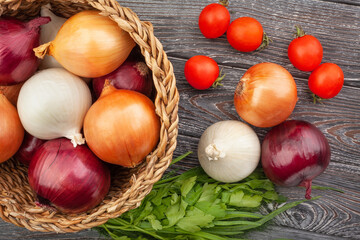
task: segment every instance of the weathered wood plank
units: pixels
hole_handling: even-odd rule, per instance
[[[1,222],[0,227],[0,239],[5,240],[41,240],[53,240],[57,239],[66,240],[103,240],[107,239],[99,235],[100,234],[93,230],[85,230],[78,233],[70,233],[64,234],[48,233],[32,232],[24,228],[17,227],[14,225],[9,223]]]
[[[326,191],[313,191],[315,195],[321,194],[324,198],[289,211],[276,219],[276,224],[284,227],[279,231],[267,233],[267,240],[279,237],[307,239],[339,239],[343,237],[359,238],[359,188],[357,184],[360,179],[359,129],[360,125],[359,96],[360,49],[356,46],[359,41],[359,26],[355,19],[359,17],[360,7],[350,8],[342,4],[328,3],[316,1],[276,1],[272,5],[267,1],[256,1],[256,4],[248,4],[244,1],[231,1],[230,13],[240,16],[249,15],[258,18],[274,41],[270,47],[264,51],[247,54],[236,52],[228,44],[224,36],[214,40],[205,39],[197,29],[197,16],[201,8],[181,2],[170,9],[166,6],[165,18],[156,19],[151,10],[143,10],[147,20],[154,22],[156,34],[162,42],[174,66],[181,98],[180,105],[180,132],[178,148],[176,152],[180,153],[189,150],[195,151],[194,155],[178,165],[184,170],[197,165],[196,148],[199,137],[206,127],[217,121],[227,119],[239,119],[233,107],[233,94],[236,84],[247,68],[259,62],[268,61],[279,63],[288,69],[294,76],[298,86],[299,101],[291,118],[311,121],[321,129],[329,140],[333,152],[332,161],[326,172],[315,180],[313,184],[335,187],[344,190],[344,194]],[[346,76],[346,84],[340,95],[320,106],[312,104],[307,89],[307,79],[309,74],[297,70],[288,62],[286,49],[292,38],[292,26],[299,23],[320,39],[324,48],[324,62],[335,62],[343,68]],[[186,60],[197,53],[213,57],[227,73],[224,88],[199,91],[190,88],[183,76],[183,68]],[[279,188],[280,192],[292,199],[299,199],[304,195],[304,189],[296,188]],[[254,128],[262,140],[268,129]],[[248,235],[259,239],[264,239],[261,232]],[[182,11],[187,13],[180,18],[175,14]]]
[[[360,6],[360,1],[358,0],[321,0],[327,2],[331,2],[345,4],[357,6]]]
[[[246,236],[248,239],[271,240],[277,239],[280,240],[280,239],[287,240],[321,240],[344,240],[349,238],[335,237],[324,234],[322,234],[311,232],[298,231],[298,230],[291,228],[272,226],[267,226],[266,228],[261,231],[253,232],[247,234]]]
[[[268,48],[260,52],[244,53],[237,52],[227,42],[225,35],[217,39],[205,39],[198,29],[197,21],[200,10],[212,1],[176,1],[176,3],[160,1],[147,1],[146,7],[139,7],[138,2],[128,2],[122,1],[123,5],[131,8],[144,20],[151,21],[154,25],[156,35],[163,44],[168,55],[175,57],[188,58],[197,54],[205,54],[213,58],[218,62],[227,66],[247,68],[259,62],[268,61],[278,63],[290,70],[295,77],[308,78],[308,73],[301,72],[292,66],[287,57],[287,47],[293,38],[294,25],[299,24],[310,34],[315,35],[323,45],[324,51],[323,62],[334,62],[340,65],[344,71],[347,79],[346,84],[351,85],[360,80],[356,77],[360,74],[359,60],[360,52],[359,44],[360,40],[359,31],[360,7],[321,1],[310,1],[306,0],[296,1],[277,0],[269,2],[265,0],[253,2],[249,2],[245,0],[233,0],[229,7],[232,19],[243,16],[251,16],[259,20],[268,34],[274,41]]]
[[[340,189],[345,193],[315,190],[312,196],[323,196],[318,200],[306,203],[288,211],[275,219],[274,223],[259,231],[249,233],[247,237],[253,239],[274,239],[278,238],[299,239],[341,239],[345,238],[360,239],[360,96],[359,92],[360,88],[360,1],[356,0],[291,0],[259,1],[231,0],[229,9],[233,19],[242,16],[251,16],[257,18],[274,41],[268,48],[260,52],[246,53],[236,52],[227,42],[225,36],[210,40],[203,37],[197,27],[197,18],[202,8],[213,1],[193,1],[187,0],[171,1],[149,0],[142,3],[132,0],[120,1],[123,6],[129,7],[139,15],[140,19],[153,22],[155,34],[162,43],[173,65],[181,98],[179,108],[179,129],[178,146],[174,154],[176,156],[190,150],[194,153],[174,166],[180,172],[198,165],[196,150],[199,138],[204,130],[213,123],[227,119],[239,119],[233,105],[233,93],[239,79],[249,67],[259,62],[268,61],[280,64],[289,70],[297,83],[299,100],[291,118],[307,120],[319,127],[329,140],[332,151],[331,163],[327,170],[314,181],[314,185],[328,186]],[[309,74],[295,69],[289,62],[286,49],[291,40],[295,24],[300,24],[309,33],[319,38],[324,48],[324,62],[334,62],[340,65],[345,74],[345,85],[340,94],[323,105],[313,105],[307,90],[307,79]],[[187,59],[196,54],[207,55],[215,59],[227,74],[223,87],[201,91],[195,90],[188,85],[183,74],[184,65]],[[100,239],[98,233],[93,231],[84,231],[74,234],[34,233],[4,222],[0,222],[0,239]],[[304,189],[295,187],[277,189],[291,200],[301,199],[304,195]],[[269,129],[254,128],[261,141]]]

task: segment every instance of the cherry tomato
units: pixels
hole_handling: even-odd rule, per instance
[[[308,83],[309,87],[312,92],[321,98],[328,99],[333,97],[337,95],[341,90],[344,83],[344,75],[342,69],[337,65],[333,63],[324,63],[317,67],[310,75]]]
[[[232,47],[242,52],[250,52],[255,50],[259,48],[263,41],[263,29],[261,24],[256,19],[249,17],[240,17],[233,21],[230,25],[227,31],[227,37],[228,41]]]
[[[302,71],[311,71],[315,69],[321,63],[323,55],[323,49],[321,44],[319,40],[315,37],[311,35],[306,35],[300,27],[297,27],[297,34],[299,37],[294,39],[288,46],[288,56],[291,63],[298,69]]]
[[[230,14],[226,7],[222,5],[217,3],[212,3],[214,4],[207,5],[202,11],[199,16],[199,22],[198,20],[200,30],[205,37],[208,38],[215,38],[219,37],[225,33],[230,23]]]
[[[218,64],[211,58],[206,56],[200,55],[191,57],[186,63],[184,69],[185,77],[189,84],[196,89],[201,90],[207,89],[207,88],[211,87],[218,77],[219,75],[219,69]]]

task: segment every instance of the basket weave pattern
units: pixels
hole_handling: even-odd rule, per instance
[[[172,65],[163,49],[162,45],[154,35],[151,23],[140,21],[136,14],[130,9],[122,7],[114,0],[73,0],[69,1],[21,0],[0,0],[0,16],[11,16],[24,20],[39,16],[40,6],[50,3],[54,12],[60,16],[69,17],[80,11],[87,9],[98,9],[102,15],[108,16],[123,29],[128,32],[140,48],[146,63],[152,71],[153,82],[157,92],[154,104],[161,121],[160,140],[155,150],[146,157],[145,163],[134,169],[127,169],[119,167],[112,170],[112,181],[110,191],[101,204],[86,213],[74,215],[66,214],[44,209],[35,205],[36,197],[28,184],[27,167],[12,159],[0,164],[0,217],[6,221],[33,231],[50,232],[75,232],[104,224],[108,219],[118,217],[123,213],[140,205],[142,199],[151,191],[153,184],[159,180],[171,162],[172,155],[176,147],[176,139],[178,132],[178,107],[179,97]]]

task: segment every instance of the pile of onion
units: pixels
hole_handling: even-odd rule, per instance
[[[150,70],[143,60],[133,48],[136,44],[129,34],[110,18],[94,10],[83,11],[67,19],[56,16],[47,8],[43,6],[41,14],[50,16],[36,18],[26,23],[13,19],[0,19],[0,62],[4,63],[0,67],[0,163],[13,157],[28,166],[28,177],[30,186],[37,195],[37,205],[70,214],[88,211],[100,203],[108,192],[110,187],[110,178],[109,163],[131,168],[140,164],[159,142],[160,134],[160,119],[156,113],[154,104],[151,99],[153,86]],[[89,82],[85,82],[81,77],[93,80],[93,89],[98,98],[92,106],[92,95]],[[40,25],[50,22],[50,17],[53,21],[47,26],[41,27],[41,40],[47,42],[39,47]],[[52,57],[44,60],[41,69],[37,72],[40,59],[47,54]]]

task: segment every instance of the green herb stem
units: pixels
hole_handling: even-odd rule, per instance
[[[223,220],[235,218],[254,218],[258,219],[263,217],[263,215],[255,213],[246,212],[236,211],[228,211],[226,216],[219,218],[216,219],[219,220]]]
[[[163,187],[167,183],[171,182],[179,178],[179,174],[178,176],[176,176],[169,178],[161,180],[160,180],[153,185],[153,188],[159,188]]]
[[[188,151],[188,152],[172,160],[171,164],[169,165],[172,165],[176,163],[185,158],[192,153],[192,151]]]
[[[149,235],[157,239],[164,240],[166,240],[166,238],[164,238],[158,235],[157,234],[150,231],[144,230],[144,229],[130,223],[122,219],[119,218],[115,220],[117,221],[124,226],[128,226],[127,227],[115,226],[116,225],[105,224],[105,226],[109,228],[120,229],[124,231],[136,231],[144,233]],[[127,228],[130,227],[132,228]]]
[[[247,221],[214,221],[214,224],[217,225],[221,226],[236,225],[249,225],[260,226],[261,224],[257,222]]]

